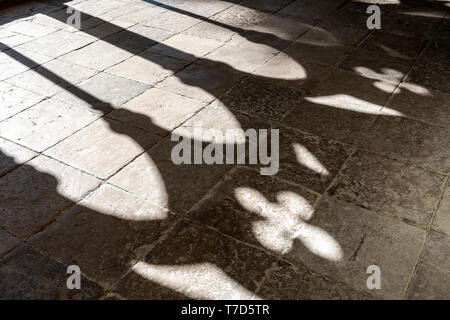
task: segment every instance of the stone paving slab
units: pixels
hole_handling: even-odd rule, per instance
[[[441,201],[438,208],[432,228],[438,231],[450,236],[450,189],[447,184],[447,187],[443,193]]]
[[[34,152],[7,140],[0,138],[0,176],[2,176],[16,167],[30,160],[38,154]]]
[[[22,111],[30,107],[44,99],[44,96],[40,95],[24,89],[11,85],[5,82],[0,82],[1,103],[0,114],[0,122],[12,116],[17,113]]]

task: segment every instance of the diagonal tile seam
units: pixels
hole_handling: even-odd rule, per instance
[[[415,276],[417,272],[420,262],[421,262],[426,243],[429,237],[430,232],[432,231],[432,227],[436,216],[437,211],[441,202],[443,198],[445,189],[450,177],[450,173],[446,178],[445,180],[442,184],[440,188],[440,195],[438,199],[435,204],[431,220],[428,227],[427,231],[426,236],[419,251],[415,266],[414,267],[413,271],[411,274],[403,295],[403,299],[407,298],[410,292],[413,282]]]
[[[16,238],[20,241],[20,243],[9,249],[1,254],[0,255],[0,259],[7,255],[11,252],[13,251],[19,246],[23,243],[21,239],[17,238],[17,236],[12,233],[4,228],[3,226],[0,226],[0,231],[2,231]]]

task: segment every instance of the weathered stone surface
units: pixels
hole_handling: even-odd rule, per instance
[[[103,288],[82,276],[81,281],[82,290],[71,290],[67,288],[67,267],[35,251],[27,245],[23,245],[11,253],[0,260],[0,274],[2,281],[0,281],[0,299],[29,299],[33,300],[38,299],[52,300],[59,299],[98,299],[103,293]]]
[[[22,34],[27,35],[33,37],[42,37],[46,35],[55,31],[57,29],[46,26],[31,22],[32,21],[20,21],[18,22],[13,24],[5,29],[5,30]]]
[[[414,279],[412,280],[414,281],[411,288],[409,292],[408,299],[415,300],[446,300],[450,299],[450,282],[448,274],[448,271],[444,271],[439,269],[434,266],[427,263],[420,263]]]
[[[0,256],[2,256],[21,244],[20,240],[15,237],[9,233],[0,229]]]
[[[298,228],[298,236],[291,249],[286,255],[287,259],[315,272],[347,284],[361,292],[366,292],[378,298],[401,299],[405,290],[416,263],[425,237],[425,231],[382,216],[378,213],[366,210],[328,198],[323,199],[311,218],[302,226]],[[376,265],[380,267],[381,273],[381,290],[370,290],[367,286],[367,268],[371,265]]]
[[[312,43],[307,39],[301,38],[291,46],[285,50],[285,53],[298,62],[303,64],[307,62],[334,66],[344,60],[347,55],[351,52],[353,48],[336,44],[334,44],[331,46],[323,46]],[[332,50],[333,54],[330,54],[330,50]]]
[[[204,224],[209,225],[222,232],[240,240],[257,245],[276,253],[280,253],[290,248],[295,232],[295,228],[303,219],[307,219],[312,213],[317,196],[303,188],[285,183],[266,176],[262,176],[256,171],[240,168],[233,171],[224,178],[219,185],[209,192],[208,197],[198,204],[188,215],[194,219]]]
[[[56,57],[67,53],[82,47],[96,40],[95,38],[87,36],[81,33],[75,33],[62,30],[58,31],[50,34],[27,43],[21,46],[21,48],[34,52],[46,55],[50,57]]]
[[[4,82],[0,82],[0,121],[10,117],[17,113],[22,111],[39,102],[44,99],[44,97],[35,93],[29,91],[6,83]]]
[[[31,239],[32,245],[40,248],[52,257],[56,257],[66,264],[76,264],[87,275],[102,284],[108,286],[133,265],[135,260],[140,259],[146,252],[177,219],[163,209],[156,207],[117,188],[109,185],[103,185],[90,196],[65,213],[51,226]]]
[[[450,272],[450,259],[449,255],[443,253],[450,252],[450,237],[446,235],[431,231],[428,235],[426,243],[421,257],[423,261],[430,263],[445,271]]]
[[[438,208],[436,214],[434,222],[432,227],[433,229],[446,234],[450,237],[450,188],[447,186],[444,192]]]
[[[431,89],[438,90],[445,93],[450,94],[450,84],[447,80],[450,76],[450,65],[437,62],[427,61],[420,61],[415,64],[410,72],[406,77],[406,81],[414,84],[418,84],[426,88]]]
[[[53,58],[46,56],[28,51],[22,49],[14,48],[15,49],[10,49],[0,53],[0,80],[4,80],[13,76],[21,73],[40,64],[47,62]]]
[[[156,87],[202,101],[210,102],[232,86],[241,78],[241,75],[228,67],[221,64],[210,63],[209,65],[202,65],[194,63],[156,85]]]
[[[28,237],[55,219],[61,211],[79,201],[90,191],[96,188],[100,182],[95,178],[56,161],[43,156],[39,156],[0,179],[0,187],[2,191],[0,195],[1,202],[0,213],[0,224],[7,230],[20,237]]]
[[[36,105],[4,121],[0,125],[0,136],[4,137],[37,151],[42,151],[53,145],[59,141],[67,137],[88,124],[94,121],[97,117],[94,113],[77,108],[55,100],[44,100]]]
[[[445,173],[450,172],[450,131],[449,127],[437,127],[414,120],[398,117],[384,117],[378,119],[368,133],[366,137],[361,144],[362,148],[396,159],[414,163],[433,170]]]
[[[137,96],[149,88],[150,86],[145,84],[106,73],[101,73],[81,83],[75,88],[71,88],[54,96],[54,98],[85,109],[93,112],[106,113],[110,112],[114,108],[119,106],[131,99]]]
[[[272,300],[278,299],[299,300],[326,300],[330,299],[335,300],[352,300],[369,299],[369,296],[359,293],[348,286],[333,280],[313,273],[305,269],[297,267],[285,262],[278,262],[274,270],[271,270],[269,276],[264,282],[261,288],[257,293],[261,297]]]
[[[205,299],[251,299],[258,283],[263,279],[266,270],[276,262],[276,258],[242,244],[205,227],[183,220],[170,232],[166,235],[165,240],[152,249],[146,257],[135,265],[127,276],[119,282],[114,290],[124,297],[135,299],[184,299],[188,298]]]
[[[445,178],[438,174],[430,172],[414,166],[400,163],[370,153],[357,152],[346,164],[341,174],[329,192],[340,200],[355,204],[355,205],[377,211],[382,215],[389,216],[424,229],[427,229],[431,221],[432,214],[439,197],[441,185]]]
[[[104,179],[108,178],[162,138],[158,136],[145,131],[114,120],[106,120],[100,119],[46,151],[48,155],[72,166]]]
[[[45,96],[52,96],[70,86],[78,83],[91,77],[97,73],[96,70],[68,63],[57,59],[55,59],[34,69],[32,69],[6,80],[9,83],[26,89]]]
[[[37,155],[36,153],[30,150],[9,141],[4,139],[0,138],[0,176],[10,171],[21,164],[28,161]]]
[[[116,110],[107,115],[110,118],[118,120],[146,130],[152,133],[164,136],[177,127],[206,105],[205,103],[155,88],[151,88],[141,95],[129,101]]]
[[[129,79],[152,85],[163,80],[183,68],[188,62],[170,57],[156,54],[149,52],[143,52],[138,56],[134,56],[106,70],[106,72],[120,76]]]

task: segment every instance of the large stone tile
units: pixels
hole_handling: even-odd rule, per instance
[[[73,91],[71,87],[65,91],[61,92],[54,96],[54,98],[86,109],[95,112],[110,112],[114,108],[119,106],[137,96],[149,88],[151,87],[145,84],[106,73],[100,73],[76,86]]]
[[[132,56],[133,54],[112,44],[100,40],[86,46],[78,50],[70,52],[62,56],[61,55],[61,60],[71,63],[80,65],[101,71],[126,59]]]
[[[149,26],[168,30],[177,33],[182,31],[202,21],[195,18],[184,14],[169,10],[161,13],[145,20],[142,24]]]
[[[155,88],[152,88],[141,95],[133,99],[126,103],[120,108],[108,114],[108,117],[121,121],[146,130],[152,133],[164,136],[192,116],[205,105],[205,103]]]
[[[63,162],[99,177],[105,179],[114,174],[141,153],[150,147],[162,138],[135,127],[113,120],[106,120],[100,119],[46,151],[47,154]]]
[[[53,145],[63,139],[90,123],[94,121],[97,117],[94,113],[89,112],[76,107],[68,106],[67,104],[54,100],[44,100],[36,105],[4,121],[0,125],[0,135],[6,138],[30,148],[36,151],[42,151]]]
[[[350,287],[346,285],[325,277],[316,274],[302,268],[299,268],[288,263],[280,261],[275,268],[271,270],[257,294],[263,298],[273,300],[277,299],[284,300],[354,300],[364,300],[370,297],[354,290]]]
[[[211,63],[207,65],[193,64],[180,71],[172,76],[157,84],[156,87],[202,101],[210,102],[220,95],[240,80],[241,74],[230,68],[224,65],[211,62]]]
[[[347,284],[359,291],[368,293],[378,298],[401,299],[413,271],[425,237],[425,231],[382,216],[380,214],[342,203],[327,197],[323,199],[310,220],[298,229],[298,236],[291,249],[284,257],[289,260],[315,272]],[[380,267],[381,277],[381,289],[369,289],[366,284],[370,274],[366,271],[371,264]]]
[[[13,76],[21,73],[40,64],[50,61],[53,58],[21,49],[15,49],[10,49],[0,53],[0,80],[4,80]]]
[[[417,17],[417,15],[411,15],[405,14],[400,12],[386,15],[385,20],[386,21],[382,26],[383,31],[385,31],[403,36],[418,37],[416,38],[428,39],[436,28],[441,18],[427,18],[423,19]]]
[[[445,177],[411,165],[407,165],[372,154],[361,152],[357,152],[346,164],[342,172],[329,192],[338,199],[361,207],[380,212],[382,214],[425,229],[429,227],[434,209],[439,197],[441,185]]]
[[[4,82],[0,82],[0,121],[1,121],[10,117],[17,113],[22,111],[28,108],[44,99],[45,97],[37,94],[9,84]]]
[[[292,244],[297,225],[303,220],[307,220],[312,213],[317,196],[301,187],[288,184],[266,176],[261,176],[258,172],[248,169],[238,168],[225,177],[208,195],[205,199],[193,208],[189,214],[193,219],[217,229],[226,234],[238,239],[264,248],[275,253],[281,253],[289,249]]]
[[[415,276],[414,281],[408,295],[408,299],[415,300],[446,300],[450,299],[450,273],[437,268],[435,266],[421,262]]]
[[[134,56],[106,70],[106,72],[120,76],[129,79],[152,85],[163,80],[183,68],[189,62],[162,55],[155,54],[150,52],[144,52],[136,56]]]
[[[375,31],[377,32],[372,33],[369,38],[365,40],[361,47],[367,50],[375,52],[383,52],[383,53],[394,57],[408,59],[414,59],[418,57],[425,45],[426,41],[416,38],[414,38],[392,34],[380,31]]]
[[[232,30],[247,30],[252,27],[266,20],[270,15],[269,13],[262,12],[258,10],[237,4],[218,14],[211,18]]]
[[[104,184],[90,196],[65,213],[53,224],[44,231],[36,235],[30,240],[33,246],[39,247],[49,255],[56,258],[66,264],[77,264],[86,275],[107,286],[111,285],[117,278],[131,267],[134,260],[141,258],[145,253],[175,221],[175,217],[171,216],[168,212],[132,195],[110,185]]]
[[[160,206],[168,208],[176,212],[183,213],[190,209],[205,194],[218,182],[227,171],[231,169],[231,165],[219,164],[208,165],[204,163],[200,164],[174,164],[171,158],[172,149],[180,142],[172,141],[167,138],[129,164],[108,181],[126,190],[143,197]]]
[[[450,126],[450,116],[448,111],[450,110],[450,95],[442,93],[438,91],[431,91],[419,86],[405,83],[400,85],[388,105],[390,109],[400,112],[402,116],[420,120],[435,125],[446,127]]]
[[[57,93],[70,86],[74,85],[95,75],[98,71],[88,68],[68,63],[57,59],[52,60],[52,61],[8,79],[6,82],[26,89],[45,96],[52,96]]]
[[[149,49],[150,52],[152,52],[188,61],[192,61],[207,54],[223,44],[222,42],[212,39],[203,38],[191,35],[185,34],[178,34],[156,45]]]
[[[447,252],[450,252],[450,237],[433,231],[428,234],[427,240],[422,254],[422,260],[450,273],[450,257]]]
[[[21,244],[20,240],[15,237],[7,232],[3,230],[0,229],[0,256],[2,256]]]
[[[2,279],[0,282],[0,298],[3,299],[57,300],[62,299],[98,299],[103,293],[103,288],[82,276],[81,279],[81,290],[72,289],[68,289],[66,284],[69,274],[67,274],[67,267],[35,251],[25,244],[0,260],[0,275]]]
[[[18,21],[20,22],[14,23],[10,26],[8,26],[5,30],[22,34],[27,35],[33,37],[42,37],[53,32],[57,30],[57,29],[50,27],[31,22],[32,21]]]
[[[28,42],[34,39],[35,38],[26,35],[20,34],[13,34],[13,35],[6,38],[2,38],[1,40],[0,47],[0,51],[4,51],[10,48],[15,47]]]
[[[280,120],[285,114],[298,105],[304,96],[303,92],[287,86],[279,86],[263,77],[255,77],[247,77],[220,98],[221,103],[228,108],[251,115],[258,116],[267,120]]]
[[[154,45],[158,43],[158,42],[148,37],[143,36],[128,30],[122,30],[122,31],[112,34],[102,40],[117,47],[128,52],[137,53],[149,48]]]
[[[188,29],[183,32],[184,34],[191,35],[202,38],[211,39],[223,42],[230,40],[236,33],[232,28],[228,28],[219,24],[215,24],[207,21],[204,21]]]
[[[290,5],[284,8],[279,12],[283,14],[290,15],[299,18],[303,21],[310,23],[315,23],[321,20],[325,17],[331,12],[338,6],[343,2],[341,1],[330,1],[302,0],[297,0]]]
[[[274,12],[275,12],[285,7],[295,1],[293,0],[246,0],[239,4],[241,5],[259,10],[263,11]]]
[[[318,136],[352,144],[356,144],[367,131],[376,119],[376,111],[360,112],[366,108],[353,104],[354,105],[335,99],[322,99],[318,101],[308,101],[308,98],[297,105],[283,118],[281,122],[286,125]]]
[[[61,211],[79,201],[90,191],[97,187],[99,183],[97,179],[61,163],[43,156],[39,156],[0,179],[1,192],[0,224],[10,232],[20,237],[27,237],[38,231],[56,218]]]
[[[56,57],[67,53],[82,47],[96,40],[93,38],[85,35],[81,33],[75,33],[62,30],[58,31],[22,45],[21,44],[21,48],[34,52],[46,55],[52,57]]]
[[[445,93],[450,94],[450,84],[447,80],[450,76],[450,65],[444,64],[438,62],[426,61],[421,60],[413,66],[412,70],[407,74],[406,81],[411,83],[416,84],[423,86],[428,89],[438,90]]]
[[[165,240],[152,249],[143,260],[137,262],[128,275],[118,283],[114,290],[124,297],[136,299],[251,299],[257,286],[276,259],[256,249],[252,248],[209,229],[183,220],[167,235]]]
[[[334,66],[336,65],[345,59],[345,57],[353,51],[352,47],[335,44],[331,43],[324,45],[318,45],[314,43],[310,43],[310,40],[306,39],[302,37],[296,42],[285,50],[285,53],[300,64],[309,63],[307,62]],[[330,54],[331,51],[334,54]]]
[[[417,164],[430,169],[447,173],[450,169],[450,129],[434,126],[410,119],[399,117],[380,117],[370,130],[361,145],[362,148],[384,155],[391,158],[405,161]]]
[[[371,51],[364,49],[358,49],[344,60],[339,66],[339,68],[357,72],[370,77],[378,79],[383,79],[400,82],[408,72],[413,63],[413,61],[385,54],[379,51]]]
[[[436,213],[434,222],[432,227],[433,229],[446,234],[450,237],[450,188],[447,186],[444,192],[438,208]]]
[[[37,155],[36,153],[30,150],[9,141],[4,139],[0,138],[0,176],[10,171],[21,164],[28,161]]]
[[[283,86],[287,86],[303,90],[303,91],[308,92],[313,88],[330,73],[332,69],[331,66],[320,65],[313,63],[303,63],[301,64],[297,62],[288,55],[284,53],[280,53],[265,64],[256,70],[253,74],[264,77],[278,85]]]
[[[246,39],[242,36],[235,36],[234,38],[219,48],[206,55],[204,59],[207,64],[210,60],[224,64],[236,70],[243,72],[250,72],[262,65],[281,50],[263,44],[252,42]],[[201,60],[199,63],[203,63]]]
[[[299,41],[300,42],[307,44],[319,46],[334,46],[338,45],[355,46],[361,42],[368,34],[371,31],[366,28],[350,26],[340,25],[338,23],[332,22],[325,20],[313,28],[303,35]]]

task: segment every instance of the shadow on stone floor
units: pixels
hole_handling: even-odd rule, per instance
[[[117,283],[113,291],[132,298],[183,298],[183,291],[190,297],[223,297],[248,298],[254,295],[264,298],[364,298],[358,291],[365,291],[365,266],[371,257],[354,258],[358,253],[357,244],[368,236],[368,245],[374,245],[376,233],[386,232],[387,242],[376,246],[387,257],[403,249],[403,256],[389,266],[405,266],[388,275],[386,297],[399,297],[412,271],[413,260],[425,236],[422,230],[402,224],[398,220],[423,228],[429,224],[433,205],[439,198],[438,189],[444,180],[441,175],[410,166],[405,174],[403,166],[359,150],[352,159],[354,167],[344,170],[343,177],[331,189],[333,198],[357,205],[352,207],[327,197],[317,202],[353,151],[355,146],[400,160],[409,160],[414,153],[414,163],[438,172],[448,172],[449,162],[442,161],[444,149],[438,147],[449,131],[438,127],[422,131],[419,137],[409,137],[410,141],[390,139],[397,136],[408,140],[400,131],[412,127],[429,128],[424,123],[412,119],[390,120],[400,116],[398,109],[382,108],[412,65],[412,60],[382,56],[372,60],[370,51],[347,52],[345,46],[338,46],[344,59],[340,69],[368,68],[362,73],[333,69],[340,59],[330,61],[329,52],[335,48],[309,41],[296,43],[284,52],[304,67],[306,76],[317,74],[317,64],[326,70],[320,79],[285,80],[269,77],[277,68],[262,70],[260,75],[239,71],[225,63],[202,58],[174,75],[185,85],[199,87],[218,99],[176,130],[188,133],[195,119],[210,127],[218,125],[210,115],[223,114],[224,127],[237,123],[242,128],[281,128],[279,177],[287,182],[259,175],[251,166],[175,165],[170,161],[170,152],[174,144],[168,138],[170,131],[157,125],[157,119],[123,108],[118,109],[60,78],[44,67],[38,68],[41,75],[58,83],[105,117],[101,118],[113,132],[131,137],[146,152],[109,180],[113,185],[90,180],[87,191],[96,190],[79,204],[61,193],[56,179],[49,172],[62,165],[64,170],[75,170],[44,156],[34,159],[35,165],[24,165],[4,176],[0,183],[17,185],[2,196],[9,201],[0,218],[4,228],[22,238],[33,236],[28,243],[65,264],[78,264],[87,276],[108,288],[131,267],[131,262],[141,260],[128,275]],[[292,42],[267,33],[232,29],[250,42],[267,45],[278,50],[286,49]],[[316,233],[332,248],[343,248],[346,271],[324,263],[334,252],[321,252],[307,240]],[[102,38],[118,47],[139,55],[140,49],[133,44],[149,43],[143,36],[122,29],[123,36]],[[352,190],[360,167],[365,173],[361,180],[372,184],[374,193],[386,187],[384,178],[400,171],[383,195],[388,199],[381,204],[362,189]],[[7,266],[6,274],[18,274],[13,257],[28,254],[31,258],[26,262],[46,260],[40,254],[21,249],[4,258]],[[389,195],[405,178],[413,190],[407,206]],[[328,173],[300,164],[295,145],[311,153]],[[237,87],[226,81],[211,83],[209,73],[226,75],[225,79],[242,79]],[[11,48],[5,52],[27,66],[37,64]],[[402,94],[415,96],[415,85],[405,85],[395,97],[402,107]],[[137,201],[142,208],[145,217],[128,220]],[[178,273],[189,279],[186,283],[174,283],[169,275]],[[167,56],[178,56],[178,50],[160,43]],[[355,220],[339,218],[330,207],[337,207]],[[121,188],[143,196],[161,207],[137,199]],[[151,141],[126,123],[153,134]],[[391,222],[367,210],[382,212],[396,219]],[[289,222],[286,226],[276,219],[286,211]],[[222,283],[220,290],[210,289],[209,282],[216,280]],[[248,208],[263,207],[272,204],[280,208],[253,211]],[[196,277],[199,273],[210,275],[206,284]],[[279,254],[286,253],[293,265],[279,259]],[[196,67],[207,71],[204,77],[196,77]],[[342,236],[349,229],[357,232],[350,239]],[[99,289],[91,282],[93,297],[99,297]],[[316,276],[307,269],[318,270],[329,277]],[[20,298],[24,291],[19,287],[11,296]],[[318,207],[309,226],[307,222],[314,207]],[[244,206],[245,198],[261,199],[261,203],[251,201]],[[261,283],[269,269],[273,277]],[[361,214],[366,214],[366,221],[355,222]],[[294,197],[294,209],[289,209],[290,197]],[[427,181],[424,189],[418,186],[417,181]],[[29,297],[38,297],[42,291],[36,290]],[[96,28],[86,33],[96,37]],[[47,203],[39,203],[43,198],[53,199]],[[151,55],[152,62],[159,63],[158,58]],[[339,141],[318,138],[309,133]],[[258,248],[249,247],[241,242],[250,243]],[[304,234],[295,229],[299,224]],[[15,284],[6,282],[6,289]],[[356,269],[360,275],[352,278]],[[385,245],[393,247],[391,253]],[[391,245],[400,239],[398,246]]]

